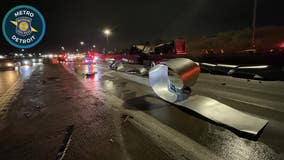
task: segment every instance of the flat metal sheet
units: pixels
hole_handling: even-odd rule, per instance
[[[243,132],[255,135],[259,133],[262,128],[264,128],[268,121],[248,114],[235,109],[211,98],[202,96],[194,95],[196,96],[190,96],[190,90],[187,89],[192,86],[197,80],[200,70],[199,66],[191,60],[183,58],[179,58],[164,62],[163,64],[159,64],[150,69],[149,74],[149,81],[152,88],[157,95],[164,100],[179,106],[187,108],[217,123],[228,126]]]
[[[216,122],[217,123],[225,125],[236,129],[240,131],[255,135],[257,135],[262,128],[268,123],[268,121],[251,115],[245,113],[228,106],[222,103],[211,98],[197,95],[193,96],[191,96],[187,99],[183,101],[175,103],[177,105],[182,106],[194,111],[207,118]]]

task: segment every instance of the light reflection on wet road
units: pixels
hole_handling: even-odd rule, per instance
[[[279,159],[279,155],[275,152],[282,153],[281,148],[283,144],[283,136],[279,135],[279,126],[274,125],[273,114],[272,117],[266,117],[271,121],[272,125],[270,124],[265,129],[263,134],[258,141],[254,141],[246,138],[242,138],[230,131],[207,121],[189,111],[175,107],[157,98],[150,88],[122,78],[111,72],[112,77],[103,73],[108,72],[107,69],[99,68],[94,65],[75,65],[75,67],[71,64],[68,68],[75,70],[76,73],[86,80],[88,85],[88,89],[94,91],[93,93],[98,94],[98,91],[106,91],[116,96],[125,101],[124,106],[129,109],[140,110],[145,112],[172,128],[205,146],[218,155],[226,159]],[[248,104],[241,104],[240,109],[256,107]],[[95,73],[94,76],[86,77],[85,74]],[[238,102],[225,102],[234,105]],[[248,111],[254,114],[258,114],[253,111]],[[283,122],[279,124],[283,127]],[[283,129],[280,128],[281,134]],[[194,90],[198,90],[197,86]]]
[[[28,79],[34,70],[37,65],[33,66],[23,66],[18,69],[20,70],[10,71],[0,71],[0,97],[3,96],[8,89],[14,84],[18,82],[18,80],[24,80]]]
[[[4,94],[7,89],[9,89],[9,87],[17,81],[19,77],[19,72],[17,71],[1,71],[0,74],[0,96]]]
[[[98,98],[102,98],[100,93],[103,92],[102,85],[100,80],[102,77],[102,71],[98,69],[95,65],[88,65],[73,63],[66,63],[62,65],[64,65],[68,67],[68,69],[73,71],[78,75],[86,81],[85,85],[90,92]]]

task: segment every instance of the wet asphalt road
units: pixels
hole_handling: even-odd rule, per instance
[[[197,83],[192,89],[194,94],[202,95],[214,98],[228,105],[240,110],[269,120],[269,124],[265,128],[259,137],[251,137],[241,134],[208,121],[197,115],[185,109],[176,107],[163,101],[155,95],[150,87],[146,85],[147,81],[147,77],[133,77],[123,73],[111,71],[104,66],[87,65],[77,64],[68,64],[67,67],[83,80],[87,87],[87,91],[93,91],[95,97],[101,97],[100,92],[107,92],[123,100],[122,106],[128,110],[141,111],[149,115],[169,127],[202,145],[220,157],[226,159],[283,159],[284,155],[284,118],[283,114],[284,98],[284,87],[283,82],[273,82],[247,81],[249,80],[206,74],[201,74]],[[20,68],[20,72],[12,71],[0,72],[1,86],[1,92],[3,96],[13,84],[18,83],[18,80],[28,80],[35,69],[36,74],[31,78],[38,83],[42,82],[37,78],[44,73],[43,65]],[[41,136],[46,136],[40,131],[35,132],[39,135],[34,138],[31,143],[21,139],[17,134],[15,141],[10,142],[10,132],[0,134],[6,138],[0,140],[2,144],[9,143],[13,149],[13,153],[8,146],[1,146],[5,151],[16,154],[22,152],[26,154],[26,150],[23,146],[29,150],[29,147],[36,148],[37,145],[41,146],[39,141]],[[62,128],[67,120],[68,124],[72,117],[61,116],[62,124],[43,115],[45,110],[51,113],[46,106],[42,112],[35,112],[35,118],[41,121],[32,121],[25,134],[33,131],[32,127],[36,124],[47,126],[52,124],[58,128]],[[32,102],[25,100],[20,100],[28,104],[33,103],[33,99],[40,99],[56,106],[52,101],[57,98],[56,95],[49,94],[47,88],[37,93],[37,89],[39,84],[36,84],[35,91],[31,90],[23,92],[31,98]],[[55,78],[56,83],[47,82],[48,85],[60,86],[64,88],[57,90],[65,94],[63,99],[70,101],[69,105],[74,105],[79,101],[67,95],[77,94],[69,92],[72,87],[78,83],[73,80],[74,84],[69,84],[63,79],[59,85]],[[131,144],[129,148],[138,144],[146,147],[145,138],[141,139],[141,143],[137,141],[137,135],[141,134],[132,127],[134,131],[129,132],[125,132],[127,144]],[[91,155],[76,152],[76,148],[78,149],[87,142],[83,138],[83,141],[75,142],[73,149],[71,148],[71,154],[68,154],[68,158]],[[8,120],[16,124],[20,118],[17,109],[22,112],[20,108],[23,102],[17,102],[11,114],[15,114],[17,118]],[[74,138],[87,137],[92,144],[91,135],[79,130]],[[52,139],[47,139],[43,142],[47,141],[56,142],[51,145],[55,146],[58,140],[63,138],[58,135]],[[89,111],[81,110],[85,120],[88,119]],[[50,134],[54,133],[45,127],[43,131]],[[31,87],[35,86],[30,82],[26,84]],[[149,158],[154,152],[147,152]],[[94,73],[96,74],[86,76],[86,73]],[[38,119],[43,117],[45,119],[42,125],[42,120]],[[12,134],[20,132],[19,127],[18,131],[13,131]],[[34,98],[33,92],[38,94]],[[49,153],[49,158],[51,153],[56,152],[52,149],[53,152]],[[57,91],[51,88],[52,92]],[[138,151],[133,150],[132,154]],[[83,100],[82,105],[86,105]],[[67,113],[72,112],[67,109]],[[39,153],[37,155],[45,155]],[[28,115],[25,114],[23,118]],[[19,126],[21,127],[22,121]]]
[[[202,95],[214,98],[221,102],[240,110],[263,118],[269,120],[269,124],[265,128],[262,134],[256,137],[239,133],[228,128],[224,128],[206,120],[188,110],[170,105],[157,97],[153,92],[149,86],[143,84],[147,83],[147,77],[135,78],[126,74],[108,70],[106,66],[84,65],[77,65],[69,64],[69,68],[74,70],[76,74],[89,81],[93,81],[104,90],[118,97],[124,101],[123,106],[131,110],[140,110],[150,115],[161,122],[201,144],[217,155],[225,159],[283,159],[284,153],[284,82],[274,81],[276,82],[250,80],[207,74],[201,74],[197,83],[192,89],[194,94]],[[93,73],[97,73],[93,76],[86,77],[84,73]]]
[[[0,73],[0,95],[3,95],[11,85],[15,83],[15,82],[18,78],[19,76],[19,72],[17,71],[3,71],[1,72]]]
[[[24,80],[29,78],[35,68],[36,67],[40,65],[41,64],[36,64],[32,66],[23,66],[18,69],[20,70],[14,70],[0,71],[0,97],[4,95],[7,90],[16,83],[17,83],[18,80]]]
[[[14,101],[12,100],[16,99],[22,87],[23,82],[28,79],[29,79],[35,68],[41,66],[38,64],[36,64],[32,66],[25,66],[19,67],[19,69],[18,70],[10,71],[0,71],[0,119],[2,119],[8,114],[6,114],[9,110],[10,107],[8,106]],[[1,127],[2,123],[1,125],[0,123],[0,129]]]
[[[69,73],[60,65],[38,65],[31,67],[25,67],[18,76],[18,80],[11,84],[0,99],[1,107],[0,132],[0,159],[18,160],[19,159],[36,160],[41,159],[60,159],[62,156],[65,159],[119,159],[123,160],[134,159],[140,160],[145,159],[169,160],[173,159],[163,151],[139,130],[131,124],[122,113],[114,109],[104,100],[108,97],[101,96],[100,87],[93,88],[95,84],[87,80],[83,82],[88,83],[93,89],[84,87],[73,75]],[[2,102],[6,104],[4,110],[2,106]]]

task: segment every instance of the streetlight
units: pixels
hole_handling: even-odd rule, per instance
[[[85,43],[82,41],[80,43],[82,51],[83,53],[84,51],[84,47],[83,47]]]
[[[92,52],[96,47],[96,45],[93,44],[91,50]]]
[[[63,45],[61,48],[64,52],[65,50],[64,46]]]
[[[111,34],[112,33],[110,29],[106,29],[102,32],[106,35],[107,43],[107,47],[106,47],[108,51],[109,47],[109,37]]]
[[[106,29],[103,31],[107,38],[107,41],[110,34],[111,36],[111,30],[110,29]]]

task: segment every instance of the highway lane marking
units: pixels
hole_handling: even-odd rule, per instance
[[[7,106],[13,102],[13,98],[15,98],[18,94],[22,87],[22,81],[23,80],[19,79],[15,81],[10,88],[6,90],[0,98],[0,118],[3,119],[7,116],[6,115],[5,113],[9,112],[8,111],[8,110]]]
[[[250,105],[256,106],[260,108],[268,109],[279,112],[284,113],[284,110],[276,109],[272,107],[265,105],[263,105],[251,102],[241,100],[233,98],[222,96],[221,95],[222,98],[238,102],[240,103],[244,103]]]
[[[219,90],[214,90],[206,88],[202,88],[198,87],[200,88],[196,88],[196,91],[207,92],[208,94],[208,92],[212,94],[214,93],[214,95],[219,95],[217,96],[225,99],[227,99],[241,103],[245,103],[246,104],[255,106],[261,108],[268,109],[278,112],[284,113],[284,110],[282,109],[274,108],[267,105],[259,104],[260,103],[249,102],[247,101],[234,98],[230,98],[232,97],[228,96],[228,92],[223,91]],[[232,96],[232,94],[237,96],[242,94],[229,92]],[[253,98],[255,97],[251,97],[249,98]],[[262,98],[261,100],[263,100]]]
[[[256,80],[251,80],[248,83],[246,79],[241,79],[235,78],[237,79],[232,79],[228,77],[222,79],[210,76],[206,77],[202,76],[200,76],[196,84],[196,85],[200,83],[215,84],[220,84],[220,82],[222,82],[226,83],[226,87],[230,87],[234,89],[250,90],[256,92],[262,92],[266,94],[269,94],[279,96],[283,96],[284,94],[280,87],[281,85],[278,87],[274,87],[267,85],[267,82],[262,82],[262,84],[258,84],[260,83]],[[234,85],[234,83],[239,83],[243,85],[244,86],[238,85]],[[270,90],[266,90],[268,89],[263,87],[271,87],[272,89]],[[238,82],[232,82],[232,80],[241,80]],[[282,84],[283,86],[284,84],[284,83]],[[281,83],[283,82],[278,82]],[[275,90],[276,89],[278,90]]]
[[[21,92],[19,91],[23,89],[23,82],[27,79],[25,78],[24,78],[19,75],[17,80],[6,90],[0,98],[0,119],[5,119],[9,110],[8,106],[14,101],[19,94]],[[33,67],[29,74],[28,78],[28,80],[36,68],[38,68],[38,66],[34,67]]]

